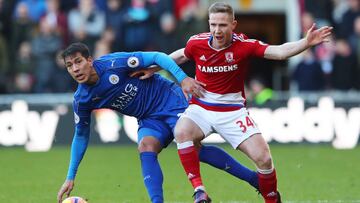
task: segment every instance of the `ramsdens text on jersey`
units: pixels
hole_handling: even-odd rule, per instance
[[[210,73],[227,72],[234,71],[238,69],[238,65],[236,64],[232,65],[224,66],[204,66],[198,65],[198,69],[202,72]]]

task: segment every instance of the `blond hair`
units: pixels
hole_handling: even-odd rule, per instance
[[[226,13],[231,16],[232,16],[234,20],[235,18],[234,11],[232,7],[228,4],[224,2],[218,2],[214,3],[210,6],[208,10],[209,14],[216,13]]]

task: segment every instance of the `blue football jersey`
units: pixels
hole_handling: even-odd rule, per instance
[[[93,62],[93,64],[99,77],[98,82],[94,85],[90,86],[85,84],[79,84],[76,92],[74,96],[74,101],[73,105],[74,109],[76,125],[88,125],[90,122],[90,115],[92,110],[102,108],[107,108],[112,109],[126,115],[133,116],[139,119],[151,116],[160,116],[172,109],[168,109],[164,112],[164,107],[167,102],[167,98],[171,96],[170,92],[175,83],[168,80],[157,74],[150,78],[145,80],[141,80],[135,77],[129,77],[130,73],[135,70],[147,67],[155,63],[148,64],[144,60],[144,55],[146,58],[146,52],[136,52],[132,53],[118,52],[103,56]],[[178,108],[184,108],[183,102],[179,101]]]
[[[176,122],[177,114],[181,113],[187,108],[188,104],[179,86],[173,82],[164,78],[157,74],[150,78],[145,80],[141,80],[136,77],[130,77],[129,74],[133,71],[148,67],[155,64],[171,72],[180,83],[187,76],[176,64],[172,59],[165,54],[157,52],[116,52],[101,57],[93,61],[93,65],[99,77],[97,83],[93,85],[79,84],[77,90],[74,95],[74,100],[73,104],[75,124],[75,132],[71,150],[71,159],[68,172],[67,179],[74,179],[77,169],[86,150],[89,138],[91,112],[96,109],[105,108],[112,109],[122,114],[136,117],[139,121],[140,126],[153,118],[164,121],[169,128],[173,128]],[[158,129],[154,125],[154,130],[163,131]]]

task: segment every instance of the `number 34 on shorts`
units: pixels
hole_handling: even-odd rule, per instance
[[[256,124],[255,123],[251,117],[247,115],[245,116],[244,116],[234,122],[240,127],[240,128],[243,133],[246,133],[249,127],[250,128],[257,128]]]

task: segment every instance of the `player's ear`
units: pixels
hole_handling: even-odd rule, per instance
[[[237,24],[237,20],[234,20],[232,23],[232,30],[234,30],[236,28]]]
[[[89,56],[87,60],[88,62],[92,63],[93,61],[93,57],[91,56]]]

